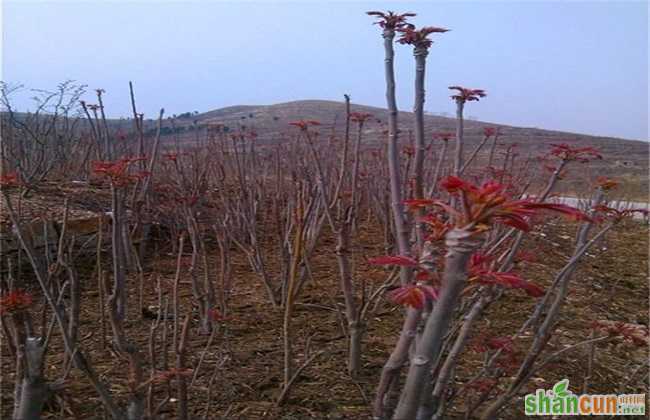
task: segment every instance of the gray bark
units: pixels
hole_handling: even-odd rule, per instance
[[[457,176],[460,174],[463,164],[463,160],[462,156],[463,152],[463,133],[464,121],[463,117],[464,101],[457,99],[457,107],[456,114],[457,118],[456,133],[456,146],[454,160],[454,175]]]
[[[393,41],[395,34],[394,30],[387,28],[383,32],[385,55],[386,98],[389,111],[388,122],[388,160],[391,197],[391,206],[395,228],[395,240],[397,244],[397,249],[400,255],[409,255],[409,248],[408,232],[405,225],[402,197],[398,145],[398,122],[397,117],[398,113],[395,94],[394,57]],[[399,374],[408,356],[408,351],[415,335],[421,311],[409,308],[403,325],[401,334],[394,349],[382,370],[381,376],[373,406],[373,417],[380,419],[389,418],[393,409],[393,403],[389,392],[396,386],[399,379]],[[411,271],[403,266],[400,271],[401,284],[405,285],[409,283]]]
[[[438,299],[428,319],[420,341],[416,347],[415,353],[412,359],[400,402],[394,417],[395,420],[414,420],[421,401],[424,382],[428,378],[433,363],[438,359],[443,339],[448,330],[450,322],[467,278],[467,265],[472,254],[480,244],[470,237],[470,232],[460,229],[454,229],[447,234],[446,241],[448,252],[445,258],[445,268],[443,273],[442,288]]]
[[[43,373],[45,352],[44,341],[39,338],[33,337],[28,337],[25,341],[23,348],[24,363],[26,367],[24,373],[21,384],[20,399],[14,414],[14,420],[36,420],[41,418],[41,413],[44,405],[52,392],[46,381]]]

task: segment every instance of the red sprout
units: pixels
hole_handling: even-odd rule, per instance
[[[407,285],[399,287],[390,292],[389,298],[398,304],[412,307],[418,309],[422,308],[427,299],[432,300],[436,300],[438,297],[438,292],[433,286],[418,284]]]
[[[378,25],[383,29],[392,30],[400,29],[408,25],[407,18],[416,16],[416,14],[409,12],[401,14],[398,14],[392,11],[383,12],[377,11],[367,11],[367,15],[379,18],[379,20],[374,23]]]
[[[436,27],[424,27],[418,30],[417,31],[413,25],[408,24],[397,30],[402,33],[397,42],[404,45],[405,44],[412,45],[416,48],[428,49],[432,44],[434,42],[427,37],[433,33],[441,33],[448,32],[448,29]]]
[[[370,118],[372,117],[372,114],[368,113],[360,112],[351,112],[350,115],[350,120],[354,122],[360,123],[364,123],[365,122]]]
[[[16,289],[6,293],[0,297],[0,315],[4,315],[10,313],[14,313],[23,311],[28,309],[32,304],[32,298],[31,294],[21,289]]]
[[[494,285],[494,284],[509,288],[522,289],[531,297],[540,297],[544,295],[544,290],[540,287],[524,280],[519,275],[509,272],[499,272],[491,270],[489,266],[493,258],[480,253],[474,253],[471,258],[469,268],[469,281],[476,281],[481,284]]]
[[[320,122],[313,120],[297,120],[299,121],[294,121],[289,123],[289,125],[294,126],[300,128],[300,130],[304,131],[308,130],[309,126],[317,126],[321,125]]]
[[[459,86],[450,86],[449,89],[452,90],[457,90],[458,93],[450,97],[455,100],[460,102],[473,101],[479,101],[479,99],[488,96],[483,89],[474,89],[466,88]]]
[[[439,133],[434,133],[434,136],[433,134],[434,139],[438,139],[447,142],[452,139],[453,139],[455,135],[454,133],[446,132],[443,132]]]
[[[11,172],[3,175],[0,175],[0,188],[5,187],[14,187],[19,185],[19,177],[17,173],[15,172]]]
[[[648,209],[625,209],[621,210],[606,206],[607,205],[599,205],[595,206],[593,210],[600,214],[602,218],[603,217],[608,218],[615,222],[618,222],[624,219],[633,217],[635,213],[641,214],[643,216],[647,216],[649,213]]]
[[[592,147],[584,147],[580,148],[576,147],[572,147],[565,143],[560,144],[551,144],[552,148],[550,152],[550,155],[557,157],[564,161],[577,161],[583,163],[589,162],[590,160],[595,159],[599,160],[603,158],[599,151]]]
[[[467,208],[467,214],[463,214],[443,203],[437,200],[434,204],[441,207],[456,218],[457,225],[471,224],[475,227],[487,228],[487,225],[495,222],[507,225],[523,231],[531,230],[527,218],[537,214],[541,211],[553,211],[564,215],[576,220],[590,220],[588,216],[576,208],[561,204],[547,203],[537,203],[529,199],[513,200],[506,193],[506,186],[493,181],[489,181],[478,187],[458,177],[450,176],[441,181],[440,187],[453,194],[461,194]]]
[[[484,127],[483,131],[485,137],[489,137],[493,136],[497,133],[497,129],[493,127]]]
[[[605,191],[609,191],[616,188],[619,184],[619,182],[610,178],[605,177],[603,176],[599,176],[596,181],[596,185]]]

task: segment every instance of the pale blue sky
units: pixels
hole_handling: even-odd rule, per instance
[[[436,37],[428,59],[426,110],[434,112],[454,112],[446,87],[455,84],[487,89],[488,99],[469,106],[467,113],[484,120],[510,124],[648,140],[648,2],[612,1],[589,2],[581,1],[366,2],[322,1],[284,2],[166,1],[45,1],[3,0],[3,80],[36,88],[50,88],[66,78],[105,89],[108,115],[129,115],[128,80],[134,80],[139,107],[151,118],[164,106],[169,112],[204,111],[237,104],[269,104],[301,99],[323,99],[340,100],[345,92],[357,103],[384,107],[383,52],[379,29],[364,12],[375,9],[418,12],[414,24],[442,26],[453,30]],[[401,110],[412,109],[413,58],[410,47],[397,46],[398,99]],[[27,106],[27,100],[18,99],[21,108]]]

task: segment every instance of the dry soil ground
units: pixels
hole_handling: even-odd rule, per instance
[[[201,375],[190,391],[192,419],[203,418],[210,375],[217,371],[212,388],[213,401],[207,418],[252,419],[369,419],[369,406],[380,371],[396,339],[402,319],[402,309],[386,301],[370,320],[364,343],[363,371],[358,381],[351,381],[345,371],[346,343],[339,316],[330,307],[341,304],[333,242],[327,238],[321,242],[313,262],[314,281],[308,284],[297,305],[294,321],[298,364],[303,360],[307,340],[312,351],[325,350],[299,377],[288,404],[280,408],[274,406],[282,379],[282,313],[269,305],[259,281],[240,252],[233,252],[233,292],[229,319],[224,322],[205,360]],[[594,320],[611,320],[648,325],[648,282],[647,278],[648,228],[640,223],[628,223],[612,232],[589,253],[574,276],[569,297],[556,335],[549,346],[554,349],[589,338]],[[647,392],[647,373],[640,372],[634,379],[629,376],[640,365],[647,365],[648,349],[634,347],[624,343],[609,343],[597,347],[594,377],[589,385],[592,393]],[[83,346],[115,394],[123,395],[127,388],[127,369],[110,348],[101,348],[97,289],[91,261],[84,282],[81,334]],[[520,263],[517,269],[527,278],[546,286],[569,256],[576,226],[556,221],[542,231],[534,231],[527,241],[527,249],[534,253],[537,261]],[[512,334],[531,310],[534,301],[517,291],[509,291],[506,297],[489,309],[478,330],[497,336]],[[80,373],[74,370],[66,384],[66,394],[72,404],[63,409],[56,404],[49,405],[45,418],[70,418],[99,419],[103,417],[99,400]],[[569,377],[572,390],[578,393],[586,367],[586,347],[568,353],[539,373],[529,388],[546,387],[565,377]],[[388,273],[385,269],[367,265],[366,258],[384,253],[374,227],[361,225],[361,235],[354,254],[357,280],[363,278],[370,283],[380,284]],[[158,259],[148,263],[145,288],[145,305],[157,305],[153,272],[161,276],[166,293],[170,292],[175,270],[174,256],[163,245]],[[14,361],[2,345],[2,418],[9,418],[12,401]],[[469,349],[465,354],[454,379],[456,386],[465,383],[482,363],[483,355]],[[143,321],[133,309],[126,331],[145,350],[152,321]],[[46,372],[51,379],[61,375],[62,360],[59,341],[54,343]],[[198,334],[196,318],[191,325],[190,344],[195,364],[207,338]],[[523,404],[516,400],[502,417],[509,419],[523,418]],[[461,417],[468,394],[463,392],[450,411],[452,418]],[[177,402],[170,402],[159,418],[174,419]],[[183,278],[182,303],[188,306],[191,295],[188,280]],[[265,252],[272,268],[277,255],[271,244],[265,244]],[[529,338],[525,336],[515,340],[515,348],[524,350]],[[136,278],[130,278],[132,303],[138,294]],[[155,402],[162,401],[166,392],[164,386],[158,386]],[[211,262],[216,265],[217,251],[211,248]]]

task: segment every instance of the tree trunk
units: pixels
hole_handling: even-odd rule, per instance
[[[362,367],[362,361],[361,357],[362,353],[362,343],[365,330],[365,325],[360,321],[356,321],[349,323],[349,332],[350,336],[348,366],[348,372],[353,379],[357,379]]]
[[[448,140],[443,140],[443,145],[442,150],[436,165],[432,182],[432,184],[427,195],[430,198],[432,198],[434,193],[437,191],[437,187],[438,179],[440,178],[440,174],[443,162],[445,161],[448,144]]]
[[[415,84],[415,101],[414,105],[415,127],[415,159],[414,166],[415,190],[414,198],[419,199],[424,198],[424,176],[423,172],[425,152],[424,125],[425,79],[426,59],[428,52],[426,48],[416,47],[414,53],[416,67]],[[419,208],[417,212],[416,231],[416,237],[419,250],[422,250],[425,235],[424,226],[420,220],[424,215],[424,208]]]
[[[438,358],[442,343],[467,278],[467,265],[472,254],[480,244],[472,237],[470,232],[459,229],[454,229],[447,234],[446,241],[448,252],[445,258],[445,266],[440,295],[428,319],[421,339],[418,344],[410,366],[405,386],[394,419],[399,420],[411,420],[415,418],[422,396],[425,381],[429,376],[432,365]]]
[[[482,296],[472,307],[465,319],[456,339],[447,356],[437,376],[431,396],[426,393],[424,395],[424,400],[418,412],[418,419],[425,419],[429,420],[438,410],[443,398],[458,358],[465,347],[469,334],[474,323],[483,312],[486,306],[490,303],[491,299],[486,296]]]
[[[396,403],[388,392],[395,387],[399,380],[400,372],[402,368],[408,360],[409,350],[416,334],[421,312],[413,308],[408,308],[399,338],[388,360],[382,370],[376,396],[373,405],[373,419],[390,419]]]
[[[14,420],[36,420],[41,418],[42,409],[50,394],[50,389],[44,377],[43,372],[45,350],[42,339],[34,337],[28,337],[25,341],[24,347],[25,369],[21,384],[20,401],[17,406],[14,416]]]
[[[113,185],[111,186],[112,198],[112,243],[113,263],[114,285],[114,293],[116,297],[117,316],[120,321],[125,319],[127,308],[127,298],[124,250],[123,231],[124,233],[123,224],[123,191]]]
[[[346,220],[342,221],[337,234],[337,240],[336,253],[339,267],[341,287],[345,302],[346,316],[349,328],[350,341],[349,354],[348,371],[352,378],[356,378],[359,372],[361,363],[361,346],[362,326],[359,321],[358,316],[358,311],[356,305],[351,271],[348,256],[350,244],[349,232],[351,225],[351,210],[349,209],[346,216]]]
[[[454,175],[457,176],[459,175],[463,164],[463,160],[462,156],[463,152],[463,128],[464,124],[463,115],[464,103],[462,100],[456,99],[457,106],[456,115],[457,119],[456,132],[456,146],[454,162]]]
[[[393,43],[395,32],[387,29],[383,32],[385,52],[385,61],[386,93],[387,105],[389,110],[388,125],[388,160],[391,196],[391,204],[395,227],[395,233],[398,251],[402,255],[409,255],[409,248],[408,231],[405,226],[403,205],[402,200],[401,181],[398,146],[398,112],[395,93],[394,60],[394,52]],[[407,284],[409,279],[410,270],[402,268],[401,275],[402,284]]]
[[[385,69],[387,106],[389,110],[388,125],[388,160],[391,197],[391,206],[395,228],[395,238],[399,255],[409,255],[409,248],[408,232],[405,225],[402,198],[398,143],[398,132],[397,121],[398,113],[395,94],[394,59],[394,53],[393,42],[395,34],[394,30],[385,29],[383,33],[385,53]],[[381,376],[373,406],[373,417],[382,419],[389,418],[392,413],[393,404],[388,394],[399,378],[399,374],[408,356],[408,351],[415,335],[421,311],[410,308],[407,313],[398,342],[382,370]],[[409,284],[411,271],[405,267],[401,267],[400,274],[401,285]]]

